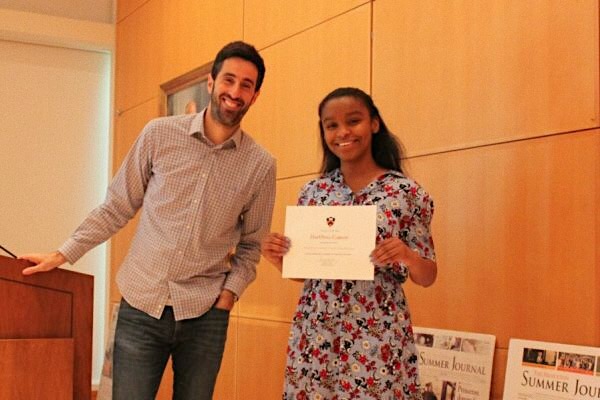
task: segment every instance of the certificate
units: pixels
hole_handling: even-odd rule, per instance
[[[376,239],[376,205],[367,206],[287,206],[284,234],[292,241],[290,249],[283,259],[282,278],[323,279],[374,280],[374,266],[370,260],[370,254],[375,247]]]

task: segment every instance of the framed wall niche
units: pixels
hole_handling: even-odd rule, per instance
[[[163,94],[161,107],[162,115],[166,116],[195,113],[207,106],[210,100],[210,96],[207,90],[207,83],[209,74],[212,67],[212,62],[199,67],[165,83],[160,86]]]

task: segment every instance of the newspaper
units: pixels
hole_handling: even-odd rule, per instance
[[[489,399],[490,393],[494,351],[495,347],[495,336],[486,334],[417,327],[413,327],[419,360],[419,371],[424,400],[484,400]]]
[[[591,399],[600,399],[600,348],[515,339],[510,339],[503,400],[541,400],[576,399],[580,400]]]

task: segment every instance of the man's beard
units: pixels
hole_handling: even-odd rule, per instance
[[[245,106],[245,104],[242,104],[242,107],[234,111],[226,110],[221,107],[219,96],[215,93],[214,88],[211,94],[211,113],[214,119],[223,125],[230,127],[235,127],[240,124],[243,117],[249,109],[249,106]]]

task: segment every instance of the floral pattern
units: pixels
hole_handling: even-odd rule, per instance
[[[408,278],[408,268],[403,264],[381,267],[375,266],[375,281],[306,280],[292,323],[288,345],[283,400],[376,400],[421,399],[418,375],[418,365],[408,305],[401,285]],[[298,201],[298,205],[377,205],[377,241],[395,236],[400,238],[410,247],[426,258],[435,259],[434,247],[429,228],[433,210],[433,202],[429,195],[414,181],[395,171],[388,171],[356,194],[344,183],[343,174],[337,169],[307,183],[302,190]]]

